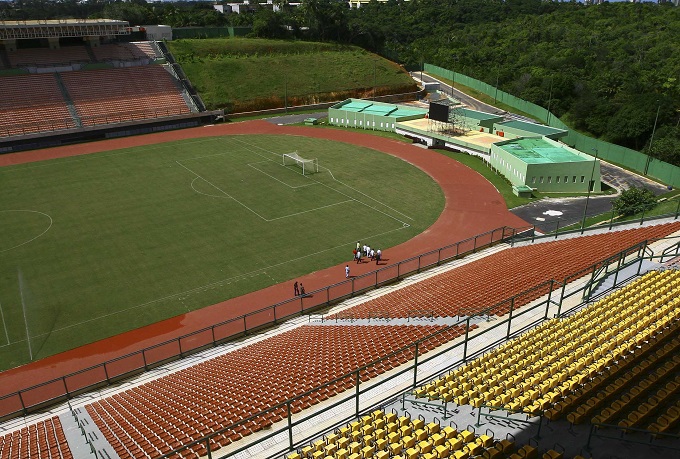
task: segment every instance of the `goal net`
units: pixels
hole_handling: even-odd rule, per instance
[[[298,155],[297,151],[292,153],[286,153],[282,155],[283,166],[295,165],[301,168],[303,175],[305,175],[318,172],[318,159],[307,159],[302,157]]]

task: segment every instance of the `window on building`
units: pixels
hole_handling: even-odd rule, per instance
[[[568,183],[568,176],[564,176],[564,183]]]
[[[581,176],[581,183],[584,183],[585,177],[586,176]]]
[[[556,176],[556,183],[560,183],[560,176]]]
[[[544,183],[544,177],[542,176],[540,176],[540,182],[541,184]]]
[[[573,183],[576,183],[577,177],[575,176],[573,176]]]
[[[536,178],[537,177],[533,176],[532,177],[531,183],[534,184],[536,183]]]
[[[550,176],[548,176],[548,182],[549,184],[552,183],[552,177]]]

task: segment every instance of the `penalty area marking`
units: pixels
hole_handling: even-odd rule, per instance
[[[47,214],[39,211],[31,210],[1,210],[0,213],[11,212],[27,212],[40,214],[47,217],[49,220],[49,226],[41,233],[29,240],[11,247],[4,249],[0,250],[0,254],[1,253],[20,247],[33,241],[37,239],[42,236],[50,230],[53,224],[53,219]]]
[[[191,183],[191,187],[196,193],[211,197],[231,199],[239,204],[266,222],[270,222],[311,212],[334,206],[349,203],[357,200],[351,199],[330,204],[303,211],[269,219],[264,217],[246,205],[199,174],[178,161],[175,162],[196,176]],[[223,194],[225,196],[207,194],[199,191],[193,186],[196,179],[200,179],[208,184]]]
[[[304,187],[311,186],[319,184],[318,182],[314,182],[307,184],[303,185],[295,186],[290,185],[279,179],[269,174],[254,166],[254,164],[267,163],[270,161],[259,161],[261,162],[251,163],[247,163],[247,165],[267,176],[280,183],[292,189],[302,188]]]
[[[352,190],[394,212],[410,220],[414,220],[413,218],[368,195],[361,191],[354,188],[335,178],[330,169],[320,165],[319,167],[328,171],[332,179],[341,185]],[[375,211],[383,214],[398,221],[403,224],[406,223],[393,216],[355,198],[352,198],[357,202]],[[271,154],[278,156],[278,153],[249,143],[239,139],[234,139],[234,140],[250,147],[259,149]],[[351,198],[350,196],[323,183],[315,180],[310,177],[310,179],[338,193]],[[271,158],[263,156],[259,154],[250,148],[246,148],[246,150],[269,161],[274,162]]]

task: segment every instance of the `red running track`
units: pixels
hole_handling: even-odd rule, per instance
[[[501,195],[482,175],[444,155],[409,144],[367,134],[342,130],[292,126],[280,126],[260,120],[210,126],[80,144],[12,154],[0,155],[0,167],[10,165],[160,143],[200,137],[246,134],[265,134],[296,135],[338,141],[374,149],[400,158],[428,173],[439,184],[445,196],[445,207],[436,222],[421,234],[397,246],[385,250],[384,256],[389,264],[504,226],[519,228],[529,225],[508,211]],[[69,374],[177,337],[276,303],[292,297],[292,286],[289,282],[273,286],[77,348],[0,373],[0,396]],[[308,292],[344,280],[344,265],[338,265],[300,277]],[[373,262],[359,265],[351,264],[352,275],[360,275],[375,269]]]

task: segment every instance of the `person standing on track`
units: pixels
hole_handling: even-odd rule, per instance
[[[346,265],[345,270],[345,277],[348,278],[350,277],[350,269],[348,265]]]
[[[298,286],[298,282],[296,281],[295,280],[294,287],[294,296],[298,296],[300,295],[300,291]]]
[[[378,265],[381,259],[381,255],[382,255],[381,249],[378,249],[376,252],[375,261],[376,259],[376,265]]]

